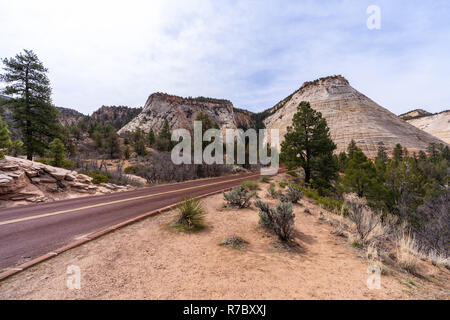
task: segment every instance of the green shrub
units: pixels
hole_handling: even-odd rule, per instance
[[[92,176],[93,180],[91,181],[95,184],[106,183],[108,183],[109,180],[108,177],[100,173],[94,173]]]
[[[282,182],[279,182],[279,186],[282,188],[285,188],[289,183],[284,181],[280,181]]]
[[[222,241],[224,242],[219,243],[220,246],[225,246],[234,249],[242,249],[248,242],[240,237],[238,236],[232,236]]]
[[[260,181],[263,183],[269,183],[270,179],[268,176],[261,176]]]
[[[286,173],[294,177],[298,177],[299,176],[297,172],[295,171],[289,171]]]
[[[290,184],[287,189],[286,193],[281,195],[280,198],[281,201],[284,202],[296,203],[301,199],[303,195],[299,188],[295,186]]]
[[[63,168],[70,170],[75,168],[75,165],[73,161],[72,160],[62,159],[61,162],[60,167]],[[39,158],[34,160],[34,161],[39,162],[46,165],[55,166],[55,162],[53,158]]]
[[[251,191],[258,190],[259,188],[259,183],[256,181],[250,180],[246,180],[241,183],[241,186],[245,188],[246,190]]]
[[[102,173],[98,170],[94,170],[90,171],[86,170],[80,170],[79,173],[86,175],[94,179],[91,181],[95,184],[106,183],[108,183],[110,179],[109,178],[108,176]]]
[[[138,170],[138,167],[136,166],[129,166],[124,169],[124,173],[129,174],[136,174]]]
[[[255,196],[255,192],[251,192],[241,185],[232,189],[229,193],[223,192],[223,195],[226,202],[230,205],[234,207],[242,208],[249,207],[250,205],[250,201],[253,196]]]
[[[276,190],[275,183],[271,182],[268,190],[268,194],[272,199],[276,199],[280,197],[281,192]]]
[[[334,213],[341,214],[347,215],[347,210],[343,207],[344,203],[343,201],[324,196],[320,196],[317,190],[310,188],[301,186],[297,186],[303,193],[306,197],[313,199],[317,202],[316,203],[324,208],[334,212]]]
[[[194,199],[185,199],[177,208],[179,212],[179,215],[175,225],[178,229],[185,231],[196,231],[202,229],[204,226],[204,217],[206,213],[205,209],[201,206],[198,200]]]
[[[259,208],[260,209],[259,214],[260,220],[259,222],[261,226],[267,229],[272,230],[273,228],[273,223],[272,216],[271,214],[269,205],[261,200],[257,199],[254,203],[255,207]]]
[[[285,202],[281,202],[277,204],[275,208],[270,208],[268,204],[260,200],[256,200],[254,205],[260,209],[259,215],[260,219],[260,224],[264,227],[275,232],[275,233],[281,241],[286,242],[291,240],[293,236],[294,228],[294,219],[295,215],[292,208],[292,203]]]

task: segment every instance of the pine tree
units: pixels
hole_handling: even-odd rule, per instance
[[[157,147],[157,149],[161,151],[170,151],[172,146],[171,135],[169,123],[167,119],[165,119],[164,123],[158,135],[157,142],[156,141]]]
[[[130,149],[130,147],[127,145],[124,150],[124,156],[126,160],[127,158],[127,161],[130,157],[130,152],[131,154]]]
[[[150,128],[150,130],[148,134],[148,143],[151,148],[155,143],[156,138],[154,132],[152,128]]]
[[[4,154],[2,149],[10,147],[11,143],[10,137],[10,133],[7,126],[6,122],[3,121],[1,117],[0,118],[0,159],[2,159],[4,158]]]
[[[57,167],[62,167],[65,156],[65,147],[63,143],[59,138],[55,138],[49,145],[49,148],[50,154],[53,159],[53,165]]]
[[[393,159],[396,164],[397,164],[403,161],[404,154],[404,150],[401,144],[396,144],[396,145],[393,150]]]
[[[116,158],[120,158],[122,154],[122,151],[121,146],[119,142],[119,137],[114,128],[110,123],[106,128],[105,145],[106,151],[110,157],[112,159]]]
[[[347,148],[348,158],[352,158],[353,156],[353,152],[361,149],[358,146],[357,148],[356,142],[352,139]]]
[[[325,168],[323,166],[334,159],[333,152],[337,147],[330,138],[329,129],[325,120],[320,113],[311,108],[309,102],[302,101],[297,108],[297,112],[293,117],[292,127],[288,127],[288,131],[285,136],[285,140],[281,143],[281,160],[289,166],[301,166],[305,172],[305,182],[309,183],[312,178],[319,177],[319,172]],[[332,171],[327,173],[326,177],[322,177],[322,179],[330,180],[336,174],[337,166],[333,166]]]
[[[15,126],[21,130],[23,137],[24,146],[26,151],[27,159],[31,160],[34,154],[43,154],[50,140],[58,136],[60,127],[58,120],[58,111],[51,103],[51,91],[50,82],[46,74],[48,71],[32,50],[24,50],[24,52],[18,54],[12,58],[2,60],[4,67],[5,73],[0,76],[0,80],[7,83],[2,93],[16,97],[11,100],[12,110],[12,114]]]
[[[146,154],[146,144],[145,137],[143,131],[139,128],[137,128],[133,133],[132,137],[133,139],[134,149],[137,154],[141,156]]]
[[[16,140],[14,141],[13,141],[8,149],[8,154],[9,154],[14,157],[16,157],[21,154],[23,153],[23,142],[20,140]]]

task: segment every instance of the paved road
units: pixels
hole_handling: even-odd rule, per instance
[[[165,207],[182,200],[186,197],[198,196],[238,185],[245,180],[258,179],[260,174],[252,173],[243,174],[216,178],[190,181],[174,184],[162,185],[106,195],[85,197],[40,204],[28,205],[0,210],[0,270],[10,268],[68,244],[81,236],[93,233],[153,210]]]

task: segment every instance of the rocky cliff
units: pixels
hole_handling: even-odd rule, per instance
[[[418,128],[436,137],[449,144],[450,144],[450,109],[436,114],[432,114],[428,112],[423,113],[412,117],[408,117],[412,112],[407,113],[407,118],[403,115],[399,117],[401,117],[409,123]]]
[[[155,93],[149,96],[141,113],[119,130],[119,134],[136,130],[138,127],[147,132],[152,128],[156,133],[160,130],[167,118],[171,129],[184,128],[191,130],[193,129],[193,122],[199,113],[206,113],[212,120],[218,124],[221,129],[232,128],[236,128],[236,124],[234,116],[233,107],[232,103],[228,100],[224,100],[200,97],[196,98],[186,98],[160,93]]]
[[[85,115],[73,109],[60,107],[57,107],[57,108],[59,112],[59,120],[62,125],[72,125],[78,122],[78,120],[84,117],[85,117]]]
[[[23,159],[6,156],[5,159],[0,160],[0,207],[13,206],[19,204],[50,201],[78,197],[85,195],[103,194],[118,191],[130,189],[131,187],[119,186],[105,183],[98,185],[92,183],[92,178],[77,172],[55,167],[36,162]]]
[[[297,109],[298,104],[302,101],[308,101],[315,110],[320,111],[326,120],[330,129],[331,137],[337,146],[337,152],[345,150],[352,139],[356,141],[357,145],[369,156],[373,157],[376,155],[378,142],[382,141],[390,151],[398,142],[412,151],[425,150],[430,142],[443,143],[439,139],[403,121],[397,116],[354,89],[343,76],[331,76],[304,83],[300,89],[281,101],[274,107],[265,111],[268,115],[263,121],[267,128],[276,128],[280,130],[280,136],[284,136],[287,130],[287,126],[291,125],[293,116]]]

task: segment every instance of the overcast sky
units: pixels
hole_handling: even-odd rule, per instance
[[[25,48],[34,50],[49,70],[55,105],[73,108],[86,114],[91,113],[102,105],[127,105],[133,107],[143,106],[148,96],[157,91],[183,96],[205,96],[230,99],[236,107],[259,111],[270,107],[300,87],[303,82],[329,75],[342,74],[358,90],[398,115],[418,106],[434,112],[450,108],[450,1],[360,1],[236,1],[232,0],[124,1],[12,1],[0,0],[0,57],[11,57]],[[373,3],[381,8],[381,30],[367,29],[367,7]]]

